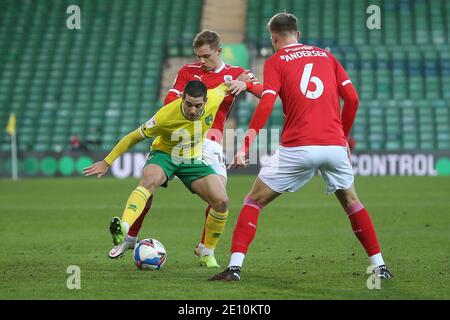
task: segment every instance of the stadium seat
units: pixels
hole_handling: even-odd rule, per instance
[[[330,1],[280,0],[276,1],[268,0],[259,1],[250,0],[247,13],[247,43],[258,46],[267,45],[266,22],[274,13],[286,10],[297,15],[302,35],[305,43],[332,48],[332,52],[344,66],[358,92],[361,103],[352,132],[357,141],[357,150],[399,150],[404,149],[443,150],[448,144],[445,140],[450,129],[447,116],[436,110],[449,110],[450,91],[444,85],[450,83],[450,36],[448,19],[450,6],[446,1],[438,0],[434,2],[423,0],[412,1],[406,0],[383,0],[373,1],[369,3],[381,7],[382,21],[382,30],[368,30],[365,26],[367,16],[359,13],[366,11],[367,4],[363,1],[355,0]],[[275,122],[276,117],[272,115],[269,125],[280,125]],[[385,112],[377,113],[374,109],[385,108]],[[328,13],[336,12],[335,16]]]
[[[82,140],[101,140],[100,150],[105,150],[117,140],[117,135],[140,124],[140,109],[144,102],[150,106],[158,99],[159,85],[166,50],[171,55],[172,43],[177,43],[175,54],[192,54],[191,43],[198,30],[203,1],[199,0],[138,0],[127,2],[120,0],[103,1],[99,3],[91,1],[82,1],[82,30],[69,30],[61,22],[61,13],[66,11],[67,1],[7,1],[1,12],[0,51],[8,50],[8,55],[0,58],[3,70],[0,74],[0,110],[2,115],[16,112],[18,124],[28,124],[32,129],[19,129],[19,148],[40,151],[53,150],[57,147],[69,145],[71,134],[78,134]],[[4,130],[0,130],[1,145],[10,145]],[[3,115],[0,120],[2,127],[6,125]],[[117,130],[107,131],[109,126],[116,126]],[[154,110],[147,110],[147,119]],[[183,45],[187,45],[190,50],[183,50]]]
[[[52,150],[57,146],[68,145],[70,134],[79,134],[82,140],[101,140],[99,150],[104,150],[114,144],[120,134],[146,120],[160,106],[157,102],[164,59],[168,56],[192,56],[192,40],[200,25],[203,0],[141,0],[129,1],[115,0],[98,2],[82,0],[83,14],[82,30],[69,31],[61,21],[60,13],[65,11],[66,1],[21,1],[5,0],[0,13],[0,53],[1,70],[0,75],[0,127],[5,128],[10,111],[17,115],[19,150]],[[303,42],[329,48],[344,66],[358,92],[361,103],[352,133],[357,140],[357,150],[392,150],[399,149],[448,150],[450,91],[447,87],[450,81],[450,3],[444,0],[374,0],[369,3],[380,6],[382,17],[382,30],[370,30],[366,28],[366,1],[354,0],[327,1],[289,0],[247,0],[246,44],[255,49],[272,48],[267,30],[267,20],[276,12],[292,12],[298,16]],[[240,99],[235,112],[238,127],[246,128],[254,109],[255,101]],[[281,108],[278,103],[268,123],[268,128],[282,126],[283,120]],[[10,141],[5,131],[0,129],[0,150],[9,150]]]

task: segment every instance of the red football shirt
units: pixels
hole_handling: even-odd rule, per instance
[[[180,69],[172,87],[165,99],[164,104],[166,104],[176,99],[183,90],[188,81],[199,80],[203,82],[208,89],[214,88],[223,83],[224,82],[234,80],[247,70],[240,67],[231,66],[227,64],[223,63],[221,67],[214,71],[206,71],[201,67],[201,63],[186,64]],[[222,139],[225,122],[231,110],[235,97],[234,95],[227,95],[220,106],[215,118],[214,122],[211,128],[208,132],[207,137],[210,139],[221,143]]]
[[[263,94],[279,95],[282,102],[285,121],[281,138],[281,145],[288,147],[314,145],[331,145],[346,146],[347,142],[341,122],[339,92],[342,88],[351,82],[346,72],[337,60],[327,51],[316,47],[294,43],[279,50],[266,61],[264,68],[264,89]]]

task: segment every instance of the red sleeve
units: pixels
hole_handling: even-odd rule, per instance
[[[344,101],[344,103],[341,116],[344,133],[347,138],[348,138],[351,129],[355,119],[359,103],[358,95],[354,87],[351,83],[349,83],[343,87],[339,91],[340,95]]]
[[[339,89],[346,85],[346,83],[351,82],[349,77],[347,73],[343,67],[337,59],[333,56],[336,66],[335,65],[336,74],[336,78],[338,86]]]
[[[278,95],[281,87],[281,76],[278,70],[279,69],[276,63],[278,61],[273,58],[268,58],[270,59],[265,62],[264,69],[264,79],[263,90],[262,95],[266,92],[270,92],[275,94]]]
[[[187,82],[186,76],[185,67],[184,67],[179,70],[172,87],[168,92],[164,100],[164,105],[165,105],[177,99],[181,94]]]
[[[351,129],[355,118],[359,103],[358,95],[350,79],[345,70],[339,62],[336,60],[336,76],[339,94],[344,101],[341,117],[344,133],[347,138],[348,138]]]
[[[247,91],[251,93],[258,98],[262,98],[263,86],[261,83],[257,82],[252,82],[248,80],[246,81],[245,81],[247,85]]]
[[[247,91],[251,93],[258,98],[261,98],[263,90],[263,86],[255,76],[250,70],[245,70],[245,72],[239,77],[243,77],[245,82],[247,86]]]
[[[256,138],[261,128],[263,128],[269,118],[273,108],[276,98],[278,95],[281,85],[280,75],[274,62],[274,60],[270,59],[266,61],[264,68],[264,84],[263,88],[264,90],[261,95],[261,99],[253,115],[249,125],[249,128],[244,138],[244,144],[240,150],[247,154],[251,145]]]
[[[263,90],[263,86],[255,76],[250,70],[243,70],[242,68],[242,72],[236,79],[236,80],[243,81],[245,82],[247,87],[246,91],[250,92],[251,93],[258,98],[262,98],[261,97]]]

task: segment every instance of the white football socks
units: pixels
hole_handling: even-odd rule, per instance
[[[242,267],[245,256],[245,254],[244,253],[236,252],[234,253],[232,253],[229,265],[228,267],[235,266]]]
[[[129,230],[130,226],[128,222],[122,222],[122,225],[125,230],[124,229],[124,234],[127,234]]]
[[[130,242],[136,242],[137,238],[138,237],[134,237],[127,234],[125,238],[125,241]]]
[[[204,246],[201,248],[202,252],[202,256],[207,256],[209,255],[214,256],[214,249],[206,248],[208,247]]]
[[[384,260],[383,260],[381,252],[379,253],[378,253],[369,257],[371,264],[377,267],[385,264]]]

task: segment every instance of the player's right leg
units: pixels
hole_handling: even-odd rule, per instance
[[[130,228],[127,234],[127,237],[132,238],[137,238],[138,235],[142,227],[145,218],[151,207],[153,201],[154,195],[152,194],[147,201],[144,210],[137,220],[135,222]]]
[[[231,250],[232,254],[228,268],[221,273],[211,278],[210,280],[223,280],[227,281],[240,279],[240,271],[249,246],[255,237],[258,220],[261,209],[271,202],[284,192],[295,192],[307,183],[314,175],[316,168],[314,164],[311,160],[310,152],[301,147],[294,147],[292,148],[280,146],[278,150],[270,158],[266,165],[261,170],[250,192],[246,197],[233,233],[232,246]]]
[[[110,251],[108,255],[111,259],[118,258],[122,256],[126,251],[130,249],[134,249],[135,246],[138,240],[138,234],[142,226],[144,219],[150,208],[153,200],[153,193],[147,201],[147,202],[143,211],[137,220],[130,227],[122,243],[113,247]],[[119,219],[114,218],[111,224],[115,225],[111,228],[116,229],[121,225]]]
[[[258,178],[257,177],[250,192],[246,197],[233,233],[231,253],[232,253],[228,268],[208,280],[240,281],[240,271],[248,249],[256,234],[259,215],[262,208],[278,197],[281,193],[276,192]]]
[[[118,217],[114,217],[111,222],[109,228],[115,247],[109,252],[109,258],[116,258],[122,255],[127,250],[134,247],[136,239],[124,238],[130,228],[136,221],[144,211],[146,203],[155,190],[166,181],[167,177],[165,172],[161,166],[154,164],[147,164],[143,170],[143,175],[139,185],[136,189],[134,189],[129,197],[122,215],[122,220]]]

